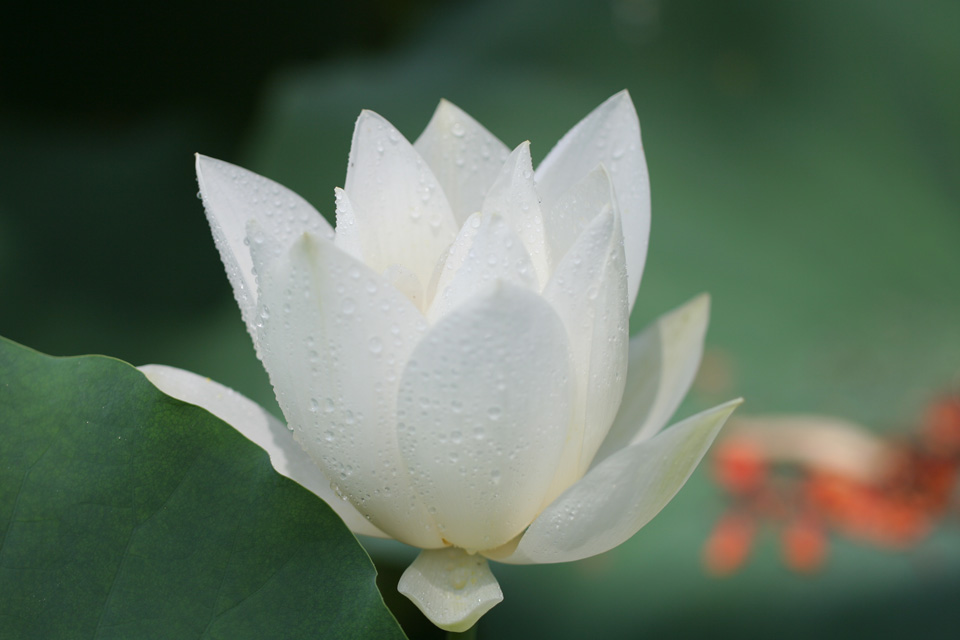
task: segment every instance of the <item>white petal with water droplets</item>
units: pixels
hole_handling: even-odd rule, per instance
[[[734,400],[696,415],[677,424],[651,439],[621,450],[603,461],[544,510],[522,536],[512,554],[502,558],[496,551],[490,555],[501,562],[519,564],[565,562],[578,560],[610,550],[630,538],[668,503],[685,483],[715,438],[723,424],[742,400]]]
[[[550,211],[565,191],[602,163],[611,175],[621,215],[627,265],[629,305],[631,309],[637,295],[647,251],[650,222],[650,195],[648,174],[640,136],[640,127],[635,108],[627,91],[622,91],[604,102],[568,132],[550,152],[538,168],[536,174],[536,184],[543,201],[544,210]]]
[[[146,365],[138,368],[156,387],[169,396],[203,408],[233,427],[245,437],[266,451],[275,470],[317,495],[331,506],[354,533],[379,537],[387,537],[363,517],[350,503],[339,500],[331,488],[329,480],[294,440],[289,429],[257,404],[235,391],[207,378],[188,371],[161,365]]]
[[[508,223],[498,214],[483,216],[477,214],[469,219],[451,248],[450,256],[440,274],[436,292],[427,317],[433,323],[449,311],[495,282],[504,282],[539,291],[539,287],[533,265],[523,243]],[[474,227],[473,220],[480,220],[479,227]],[[469,249],[463,250],[469,243]]]
[[[450,102],[441,100],[425,130],[415,142],[414,147],[429,165],[446,195],[457,222],[462,225],[468,216],[480,210],[485,195],[493,183],[510,152],[508,148],[474,119]]]
[[[564,256],[544,291],[544,297],[553,305],[564,324],[569,338],[575,371],[575,391],[572,420],[562,459],[544,505],[548,503],[583,475],[611,425],[622,396],[627,370],[628,313],[626,299],[626,274],[621,231],[615,209],[609,208],[595,218]]]
[[[219,252],[248,330],[256,343],[255,321],[257,300],[257,293],[250,250],[245,243],[248,221],[254,219],[281,244],[287,244],[304,231],[308,230],[320,235],[332,237],[333,232],[326,220],[308,203],[295,193],[275,182],[232,164],[196,154],[196,171],[205,210]]]
[[[337,492],[387,534],[409,544],[426,548],[442,546],[436,527],[411,487],[398,447],[396,435],[396,396],[400,374],[413,348],[426,330],[426,321],[409,300],[370,269],[336,248],[333,243],[305,233],[282,258],[270,265],[272,252],[266,244],[252,243],[254,259],[260,264],[262,251],[264,268],[258,268],[262,327],[263,360],[287,420],[294,429],[294,437],[331,480]]]
[[[437,626],[447,631],[462,632],[470,628],[488,611],[502,600],[503,596],[497,580],[490,571],[487,560],[481,556],[468,554],[456,548],[422,551],[402,576],[397,587],[399,592],[405,595]]]
[[[599,166],[565,192],[553,205],[549,211],[544,210],[544,223],[552,260],[557,264],[563,257],[590,222],[600,213],[616,207],[612,183],[608,173],[603,165]]]
[[[523,241],[536,271],[538,281],[541,287],[548,281],[551,269],[551,260],[545,234],[543,217],[538,196],[534,184],[529,142],[524,142],[515,149],[504,163],[500,173],[484,199],[481,209],[484,215],[498,214],[508,221]]]
[[[362,262],[363,258],[359,227],[357,223],[352,204],[346,193],[341,188],[335,188],[336,215],[335,244],[341,250]]]
[[[692,300],[658,318],[652,325],[630,340],[628,369],[623,398],[615,420],[594,461],[594,465],[622,448],[654,436],[664,427],[684,398],[695,376],[700,363],[709,316],[709,295],[701,294]]]
[[[460,229],[456,237],[443,256],[431,279],[432,294],[428,300],[428,304],[432,304],[437,294],[443,290],[455,276],[457,272],[467,259],[475,238],[481,227],[484,219],[479,211],[469,216]]]
[[[398,404],[398,430],[401,452],[417,491],[435,520],[442,537],[451,544],[474,551],[499,546],[518,534],[537,514],[559,458],[569,420],[569,357],[565,329],[553,310],[537,293],[508,284],[497,284],[489,293],[474,298],[444,316],[414,350],[402,375]]]
[[[391,265],[398,263],[415,274],[423,287],[427,284],[439,257],[455,237],[458,227],[445,195],[432,171],[408,141],[385,119],[370,111],[363,111],[356,124],[344,190],[352,204],[364,260],[375,271],[382,272]]]

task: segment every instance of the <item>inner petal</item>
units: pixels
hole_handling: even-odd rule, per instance
[[[434,323],[449,311],[497,281],[512,283],[538,292],[540,288],[532,261],[522,241],[506,221],[498,214],[483,216],[475,213],[468,221],[454,245],[457,252],[452,251],[439,277],[434,298],[431,303],[427,319]],[[478,227],[473,223],[479,220]]]
[[[408,141],[387,121],[373,112],[364,111],[357,122],[352,145],[344,190],[352,206],[364,262],[380,274],[391,264],[398,264],[414,273],[421,282],[429,282],[436,261],[454,239],[458,226],[443,191],[432,171]]]
[[[524,142],[515,149],[505,162],[501,171],[485,198],[481,210],[484,215],[498,214],[508,221],[523,241],[534,265],[540,283],[544,284],[548,280],[551,269],[551,259],[545,235],[544,222],[537,192],[534,185],[534,175],[528,142]]]

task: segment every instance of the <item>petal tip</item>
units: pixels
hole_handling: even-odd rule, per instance
[[[632,98],[630,94],[629,89],[625,88],[611,96],[612,99],[623,100],[632,104]]]
[[[702,292],[693,298],[689,303],[690,307],[700,313],[709,314],[712,301],[711,295],[707,292]]]
[[[357,120],[357,128],[360,124],[370,120],[389,124],[385,118],[375,111],[368,109],[362,109]]]
[[[226,164],[225,162],[200,153],[195,153],[195,164],[198,176],[200,175],[203,170],[212,171]]]
[[[455,114],[463,112],[457,105],[445,98],[441,98],[438,103],[437,107],[435,110],[435,115],[441,116],[449,114]]]

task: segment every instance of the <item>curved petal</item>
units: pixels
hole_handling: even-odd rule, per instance
[[[465,631],[471,627],[488,611],[504,599],[499,585],[489,568],[487,560],[481,556],[468,554],[457,548],[422,551],[402,576],[398,584],[398,591],[409,598],[432,623],[445,630],[455,632]]]
[[[146,365],[137,368],[162,392],[177,399],[203,408],[233,427],[245,437],[266,451],[275,470],[312,492],[331,506],[354,533],[378,537],[388,537],[368,521],[349,503],[339,498],[331,488],[329,480],[294,440],[290,431],[286,426],[254,402],[235,391],[209,379],[188,371],[161,365]]]
[[[423,287],[428,283],[438,258],[455,237],[458,227],[446,198],[432,171],[408,141],[385,119],[370,111],[363,111],[356,124],[344,190],[353,206],[364,260],[378,274],[393,264],[401,265],[415,274]]]
[[[452,245],[450,255],[442,268],[428,315],[429,320],[434,323],[449,311],[497,280],[513,284],[535,291],[539,291],[537,276],[524,244],[507,222],[498,214],[488,215],[474,214],[467,222]]]
[[[342,189],[335,187],[336,218],[335,239],[335,245],[341,250],[362,262],[363,258],[359,229],[350,199]]]
[[[399,452],[396,435],[396,396],[400,372],[426,328],[426,321],[409,300],[379,276],[325,240],[306,233],[277,260],[266,243],[251,242],[260,280],[261,335],[263,360],[295,439],[330,478],[336,490],[386,534],[409,544],[425,548],[443,546],[432,520],[414,492]]]
[[[624,90],[608,99],[570,130],[555,146],[537,169],[536,180],[538,191],[542,197],[544,209],[550,211],[569,186],[576,184],[599,164],[604,164],[611,175],[621,215],[627,265],[629,302],[631,310],[637,294],[647,251],[650,221],[650,194],[648,173],[640,136],[640,128],[635,109],[628,92]]]
[[[615,209],[609,208],[594,219],[562,259],[544,292],[544,297],[553,305],[564,324],[570,341],[575,373],[575,393],[571,428],[557,474],[544,502],[544,506],[584,474],[607,433],[621,401],[627,370],[628,314],[626,296],[627,281],[619,222]]]
[[[683,400],[699,368],[709,316],[710,297],[706,293],[659,317],[652,325],[630,340],[628,366],[623,399],[616,417],[594,461],[594,465],[622,448],[653,437],[663,428]]]
[[[428,304],[432,305],[437,293],[444,289],[467,259],[475,239],[482,225],[483,217],[479,211],[469,216],[460,229],[456,237],[442,257],[442,264],[438,263],[429,286]],[[435,313],[430,317],[436,317]]]
[[[493,183],[510,152],[504,144],[469,115],[450,102],[441,100],[425,130],[416,141],[413,146],[430,167],[444,191],[458,224],[462,225],[468,216],[480,210],[485,195]]]
[[[561,195],[549,211],[545,211],[544,216],[545,229],[551,257],[554,262],[559,262],[587,226],[599,213],[616,206],[610,176],[603,165],[598,165],[595,169]]]
[[[245,243],[248,220],[255,219],[263,229],[285,245],[303,231],[311,231],[319,235],[332,237],[333,231],[328,223],[309,203],[293,192],[275,182],[232,164],[196,154],[196,173],[205,210],[214,238],[244,320],[256,345],[257,341],[255,325],[256,319],[257,293],[250,250]]]
[[[538,195],[534,185],[532,164],[528,142],[524,142],[515,149],[503,164],[501,171],[484,199],[481,210],[485,216],[499,214],[510,223],[524,243],[536,270],[537,278],[541,286],[547,282],[551,269],[551,262],[545,234],[543,218]]]
[[[523,530],[537,514],[559,458],[569,420],[569,357],[565,329],[551,307],[537,294],[509,284],[495,283],[490,291],[471,300],[443,317],[416,347],[402,376],[398,404],[398,429],[401,451],[419,496],[427,506],[446,542],[472,551],[500,546]]]
[[[737,399],[698,414],[679,423],[651,439],[621,450],[602,462],[543,511],[522,536],[510,555],[499,557],[496,551],[485,554],[499,561],[514,564],[568,562],[592,556],[614,548],[631,537],[666,505],[685,483],[713,441],[723,424],[742,400]]]

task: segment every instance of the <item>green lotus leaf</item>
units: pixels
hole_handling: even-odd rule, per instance
[[[262,450],[205,410],[164,396],[133,366],[102,356],[54,358],[0,338],[0,635],[7,639],[36,638],[252,638],[404,638],[403,633],[382,600],[375,583],[376,572],[362,547],[329,507],[305,489],[276,473]]]

